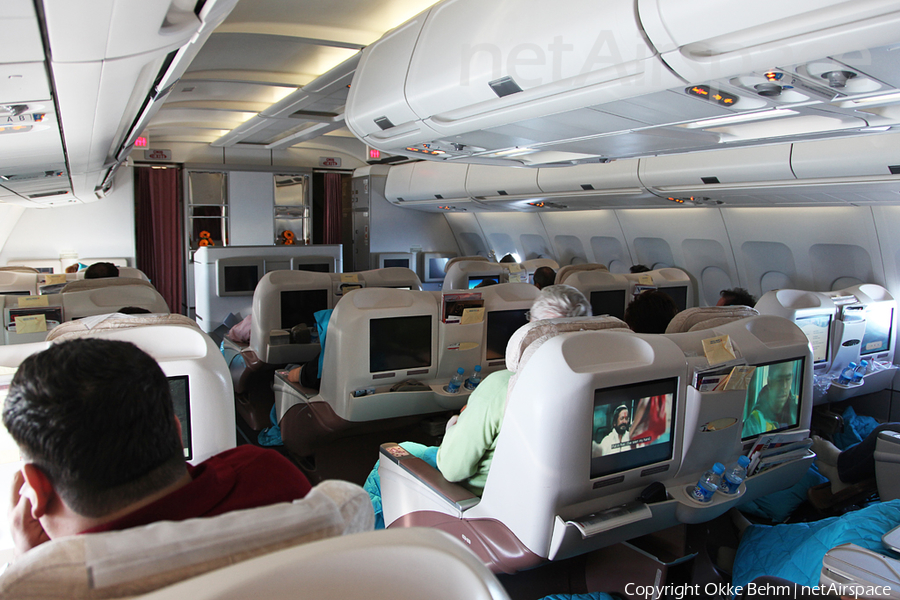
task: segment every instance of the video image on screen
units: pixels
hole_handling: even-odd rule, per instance
[[[175,415],[178,419],[181,425],[182,442],[185,458],[189,460],[192,458],[191,429],[190,408],[189,379],[187,375],[168,377],[169,386]]]
[[[830,330],[832,319],[831,315],[820,315],[816,316],[798,317],[794,321],[808,339],[813,349],[813,359],[814,363],[825,362],[828,358],[828,348],[830,336]]]
[[[482,287],[486,287],[490,285],[499,284],[499,275],[495,275],[491,276],[486,276],[468,277],[468,289],[474,289]]]
[[[626,291],[624,288],[620,290],[603,290],[590,292],[590,301],[593,315],[597,316],[604,315],[612,316],[624,320]]]
[[[866,327],[860,350],[860,355],[867,355],[889,351],[891,347],[893,316],[893,307],[889,304],[874,304],[867,307],[866,316]]]
[[[432,358],[432,316],[423,316],[397,317],[370,320],[369,356],[371,373],[430,367]]]
[[[281,292],[281,328],[289,330],[296,325],[303,323],[310,327],[315,325],[314,313],[328,308],[328,290],[294,290]]]
[[[515,310],[493,311],[488,313],[487,318],[486,347],[486,353],[485,357],[487,360],[502,359],[506,357],[506,348],[510,338],[517,329],[528,323],[526,316],[528,309],[519,309]]]
[[[745,403],[742,436],[744,440],[766,433],[793,428],[799,424],[800,400],[802,396],[804,357],[798,357],[757,366],[749,383]]]
[[[231,266],[225,266],[223,271],[225,280],[224,285],[224,291],[229,293],[238,292],[250,292],[254,291],[258,282],[260,277],[257,265],[233,265]]]
[[[673,452],[673,431],[675,420],[675,402],[678,386],[678,378],[667,379],[643,382],[596,390],[594,399],[590,478],[596,478],[671,459]]]

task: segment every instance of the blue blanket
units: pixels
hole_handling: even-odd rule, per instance
[[[803,585],[811,586],[818,585],[823,558],[827,551],[841,544],[850,543],[879,552],[885,552],[881,542],[881,535],[900,524],[900,499],[873,505],[861,510],[815,522],[771,526],[755,525],[748,528],[744,533],[735,559],[732,582],[735,587],[744,585],[761,575],[778,576]]]

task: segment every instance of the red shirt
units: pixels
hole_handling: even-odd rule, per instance
[[[160,499],[120,518],[81,532],[92,533],[122,530],[164,520],[177,521],[198,517],[209,517],[236,510],[259,507],[282,502],[289,502],[303,497],[311,490],[311,485],[301,471],[292,463],[276,451],[248,445],[243,445],[216,455],[196,466],[186,465],[193,481]]]

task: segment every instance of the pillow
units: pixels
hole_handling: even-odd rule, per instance
[[[839,449],[843,450],[862,441],[868,434],[878,426],[878,421],[871,417],[856,414],[852,407],[848,407],[842,415],[844,422],[844,426],[843,431],[837,432],[834,436],[834,443]]]
[[[818,470],[814,463],[804,476],[792,487],[765,496],[740,506],[739,510],[745,513],[777,523],[783,523],[792,513],[807,497],[807,490],[812,487],[828,481]]]

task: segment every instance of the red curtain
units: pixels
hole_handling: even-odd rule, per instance
[[[173,313],[184,313],[183,300],[183,248],[179,186],[181,169],[167,168],[135,167],[135,215],[137,267],[145,273],[165,300]]]
[[[340,244],[342,241],[341,231],[342,215],[342,176],[338,173],[324,173],[325,199],[324,244]]]

